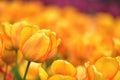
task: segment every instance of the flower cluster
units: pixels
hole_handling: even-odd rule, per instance
[[[10,66],[14,66],[14,65],[18,66],[21,61],[25,59],[30,63],[31,62],[36,62],[41,63],[48,59],[49,59],[55,56],[57,48],[60,42],[60,39],[57,38],[56,33],[46,29],[38,29],[40,28],[36,25],[33,25],[28,23],[24,21],[20,22],[17,22],[13,24],[5,23],[3,23],[1,27],[2,29],[0,36],[0,53],[0,57],[1,61],[3,61],[7,66],[7,68],[10,64]],[[2,62],[1,65],[2,67]]]
[[[98,13],[93,15],[82,13],[71,7],[67,7],[61,8],[54,6],[43,6],[42,3],[35,3],[11,2],[11,5],[7,2],[0,2],[0,79],[9,80],[13,80],[13,78],[19,80],[23,79],[24,80],[61,80],[119,80],[120,74],[120,69],[119,71],[120,63],[120,18],[115,18],[107,13]],[[60,43],[61,41],[61,45],[59,45]]]

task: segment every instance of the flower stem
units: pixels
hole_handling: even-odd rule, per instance
[[[26,69],[23,80],[26,80],[26,76],[31,62],[32,61],[28,61]]]
[[[7,73],[8,69],[8,64],[6,64],[6,70],[4,74],[4,80],[6,80]]]
[[[18,50],[14,50],[16,51],[16,66],[18,66]]]

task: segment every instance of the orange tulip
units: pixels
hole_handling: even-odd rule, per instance
[[[30,61],[41,62],[54,56],[57,48],[60,42],[60,39],[57,39],[56,35],[57,34],[49,30],[40,30],[35,33],[29,38],[28,37],[28,41],[27,39],[22,46],[21,50],[23,54],[24,58]]]

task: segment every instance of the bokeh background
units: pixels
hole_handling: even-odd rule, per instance
[[[10,24],[19,23],[19,21],[27,22],[30,24],[38,25],[40,29],[49,29],[55,32],[57,36],[61,39],[61,42],[56,53],[55,57],[50,60],[46,61],[45,67],[46,65],[47,67],[46,71],[49,72],[48,68],[54,60],[58,59],[62,59],[67,61],[71,63],[74,67],[78,67],[80,65],[85,66],[85,63],[89,62],[91,64],[95,64],[97,60],[99,60],[101,57],[109,57],[116,60],[117,56],[119,60],[114,62],[116,63],[120,62],[120,57],[119,59],[120,53],[120,0],[1,0],[0,3],[0,31],[2,31],[2,23],[5,22],[9,22]],[[115,65],[115,68],[111,68],[107,69],[107,68],[108,67],[104,66],[106,70],[105,74],[109,74],[109,73],[112,75],[108,75],[106,78],[111,80],[111,79],[116,76],[114,75],[119,71],[118,79],[120,75],[120,70],[116,70],[118,67],[118,63],[116,67]],[[100,65],[102,65],[103,65],[104,61],[104,59],[102,63],[100,61]],[[16,79],[19,75],[20,78],[19,72],[17,72],[17,74]],[[103,72],[104,73],[105,69],[101,68]],[[112,71],[109,70],[113,69],[114,73],[111,73]],[[21,68],[25,70],[25,66],[21,66],[24,68]],[[109,63],[112,64],[114,67],[114,63]],[[16,68],[12,68],[14,73],[14,69]],[[106,59],[105,60],[107,63]],[[91,66],[90,69],[91,71]],[[89,79],[92,80],[94,79]]]
[[[118,0],[63,0],[65,1],[57,0],[58,1],[54,0],[43,0],[41,1],[45,4],[43,5],[52,5],[50,4],[55,5],[56,5],[60,7],[70,6],[74,7],[80,11],[80,12],[91,13],[89,14],[94,14],[98,12],[107,12],[111,14],[116,17],[117,16],[119,16],[120,14],[120,9],[119,11],[120,5],[120,1]]]

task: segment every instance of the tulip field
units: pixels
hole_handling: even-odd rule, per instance
[[[109,13],[99,12],[95,14],[91,14],[80,12],[76,8],[68,6],[61,8],[57,6],[53,5],[46,6],[41,3],[43,2],[32,2],[12,1],[14,2],[1,1],[0,4],[0,80],[120,80],[120,17],[114,17]]]

